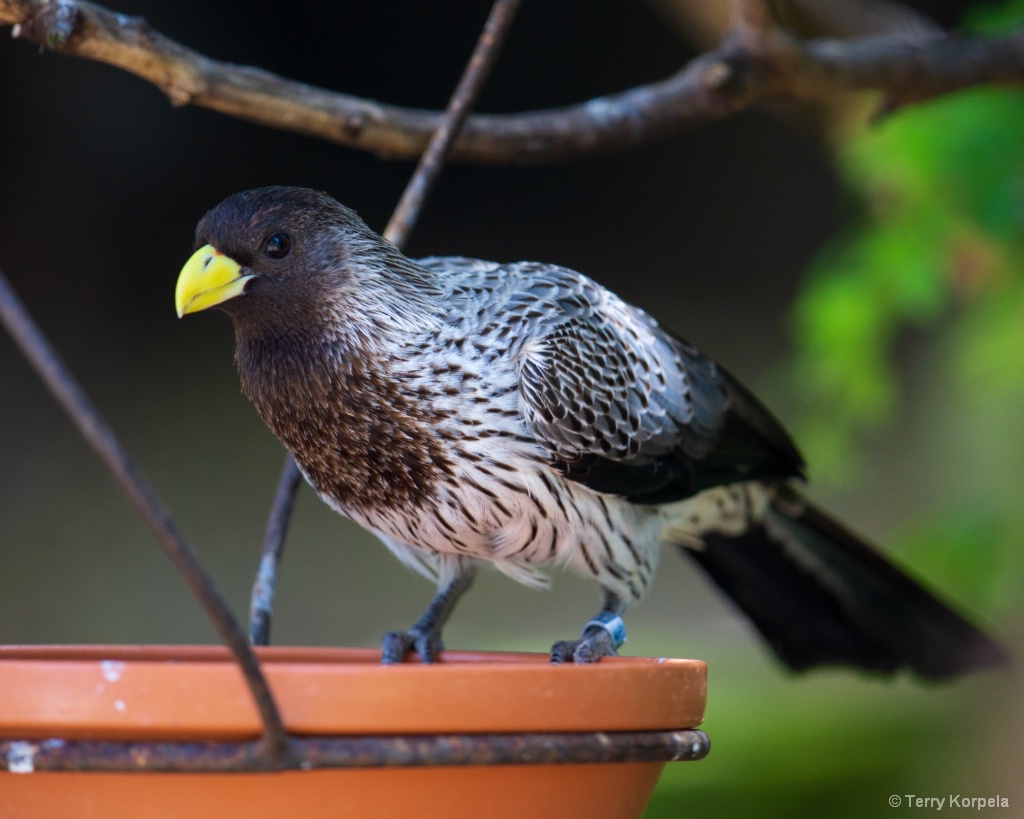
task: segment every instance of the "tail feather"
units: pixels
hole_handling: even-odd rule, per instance
[[[703,536],[704,549],[684,549],[749,617],[783,661],[797,671],[819,666],[853,666],[881,673],[893,673],[906,667],[923,677],[936,679],[1007,664],[1008,658],[1002,647],[943,603],[841,525],[816,508],[795,498],[771,501],[762,520],[737,537],[712,532]]]

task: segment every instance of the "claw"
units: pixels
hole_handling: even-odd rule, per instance
[[[414,651],[418,654],[422,663],[429,664],[437,662],[444,647],[438,632],[423,631],[413,628],[406,631],[390,631],[384,635],[381,648],[382,655],[381,660],[382,664],[397,664],[403,662],[407,654]]]
[[[579,640],[559,641],[552,646],[550,658],[550,662],[554,664],[572,663],[579,664],[589,664],[598,662],[604,656],[618,656],[615,645],[609,633],[605,629],[591,627],[585,630],[583,637]]]
[[[450,575],[445,583],[441,586],[416,624],[406,631],[389,631],[382,640],[381,664],[397,664],[403,662],[407,654],[414,650],[419,656],[421,663],[430,664],[438,662],[444,647],[441,638],[442,629],[458,599],[470,585],[475,573],[475,564],[461,558],[451,558],[453,565],[448,567]]]
[[[624,607],[621,601],[614,593],[607,592],[605,606],[596,616],[586,623],[580,639],[567,641],[559,641],[552,646],[550,660],[553,664],[573,663],[578,664],[592,664],[607,656],[618,656],[617,649],[626,641],[626,628],[621,616]]]

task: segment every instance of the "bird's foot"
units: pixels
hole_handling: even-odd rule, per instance
[[[385,634],[382,643],[381,650],[382,654],[381,659],[382,664],[393,664],[402,663],[409,652],[414,651],[418,654],[421,662],[427,664],[438,662],[440,653],[443,649],[443,644],[439,632],[435,630],[422,630],[414,627],[406,631],[390,631]]]
[[[602,631],[591,633],[578,640],[558,641],[552,647],[550,657],[551,663],[556,664],[570,663],[585,664],[596,663],[604,656],[618,656],[615,646],[607,632]]]
[[[585,625],[581,638],[577,640],[559,641],[552,646],[550,657],[551,663],[558,664],[568,663],[583,664],[597,663],[604,656],[618,656],[617,649],[625,642],[626,636],[625,626],[620,616],[611,611],[604,611]]]

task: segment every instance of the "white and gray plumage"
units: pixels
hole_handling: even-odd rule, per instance
[[[565,566],[594,578],[605,593],[605,606],[579,639],[555,644],[553,660],[585,662],[616,652],[623,610],[641,600],[651,583],[663,544],[681,545],[744,610],[784,661],[795,668],[838,663],[891,672],[903,667],[934,677],[999,663],[1001,648],[800,497],[786,483],[802,474],[802,460],[782,427],[738,382],[708,358],[587,277],[564,267],[532,263],[501,264],[461,258],[408,259],[366,227],[356,215],[324,194],[297,188],[264,188],[231,196],[205,216],[197,228],[198,250],[180,274],[177,293],[178,314],[219,306],[234,322],[242,387],[326,503],[374,532],[406,564],[438,580],[439,592],[415,627],[385,636],[384,661],[399,661],[414,647],[427,662],[436,658],[442,625],[480,563],[489,563],[521,582],[541,584],[549,567]]]

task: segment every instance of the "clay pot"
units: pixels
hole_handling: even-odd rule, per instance
[[[221,647],[93,646],[0,647],[0,746],[6,750],[8,772],[0,772],[0,817],[246,817],[475,817],[640,817],[664,765],[664,761],[534,764],[394,765],[394,759],[384,765],[258,773],[42,771],[45,753],[86,740],[145,743],[155,741],[238,744],[260,737],[260,722],[240,671]],[[703,756],[699,732],[682,732],[701,723],[706,699],[706,666],[700,661],[614,658],[593,666],[550,666],[545,655],[446,652],[438,665],[380,666],[377,650],[273,647],[257,651],[289,732],[296,737],[370,737],[403,743],[445,734],[445,748],[462,737],[505,743],[538,734],[580,734],[610,744],[603,732],[679,732],[679,737],[697,737],[691,758]]]

